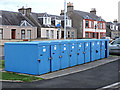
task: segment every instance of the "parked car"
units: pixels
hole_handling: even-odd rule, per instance
[[[112,41],[109,45],[109,53],[112,54],[120,55],[120,38],[117,39]]]

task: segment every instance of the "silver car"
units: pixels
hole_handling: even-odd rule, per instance
[[[112,54],[120,55],[120,38],[117,39],[113,41],[109,44],[109,53]]]

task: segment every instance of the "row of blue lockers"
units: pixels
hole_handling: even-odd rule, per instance
[[[63,69],[74,66],[79,65],[97,60],[104,58],[107,58],[109,55],[108,47],[109,45],[109,40],[107,39],[76,39],[72,40],[64,40],[46,41],[41,41],[23,42],[11,42],[5,43],[5,70],[8,71],[13,72],[30,74],[35,75],[39,75],[44,74],[49,72],[53,72],[58,70]]]

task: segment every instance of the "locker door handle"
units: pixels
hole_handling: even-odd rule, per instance
[[[53,54],[55,54],[54,52]]]
[[[59,58],[62,58],[62,56],[59,56]]]
[[[70,57],[73,55],[69,54]]]
[[[85,52],[82,53],[85,54]]]
[[[53,58],[51,57],[47,59],[51,60]]]
[[[44,56],[42,54],[39,56]]]
[[[96,50],[96,53],[98,53],[98,50]]]
[[[41,61],[39,58],[38,60],[39,64]]]
[[[79,53],[76,54],[79,55]]]

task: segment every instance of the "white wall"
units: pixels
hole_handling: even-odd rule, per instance
[[[51,35],[51,30],[55,31],[54,32],[54,38],[53,39],[57,39],[57,33],[58,29],[56,28],[41,28],[41,38],[47,38],[46,31],[47,30],[49,30],[49,39],[52,39]],[[61,29],[59,32],[59,40],[61,37]]]

